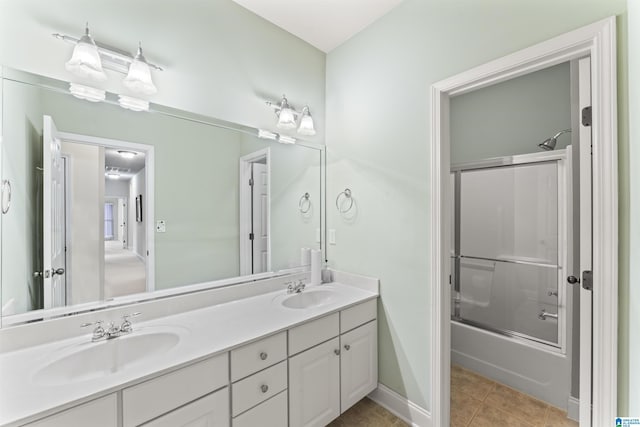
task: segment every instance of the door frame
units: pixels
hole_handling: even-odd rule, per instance
[[[146,194],[145,209],[147,252],[145,263],[146,273],[146,291],[151,292],[155,290],[155,184],[154,180],[155,174],[155,163],[154,146],[150,145],[119,140],[65,132],[58,131],[58,135],[61,140],[76,143],[101,146],[105,147],[126,149],[145,153],[145,180]]]
[[[431,88],[430,188],[431,192],[430,226],[431,236],[430,274],[431,288],[431,349],[431,420],[433,426],[449,426],[450,388],[450,286],[449,239],[451,226],[449,178],[450,158],[449,100],[451,96],[459,95],[574,59],[590,56],[593,117],[592,133],[593,197],[593,294],[592,425],[607,425],[615,418],[617,409],[618,235],[617,130],[616,33],[616,22],[613,16],[511,54],[436,83]]]
[[[251,269],[252,249],[246,237],[251,232],[252,222],[251,206],[252,202],[252,195],[248,185],[244,185],[251,177],[251,164],[262,159],[266,159],[268,187],[267,190],[267,216],[268,220],[267,225],[267,232],[269,237],[268,244],[267,271],[271,271],[271,208],[271,159],[270,148],[268,147],[240,157],[239,162],[239,220],[240,224],[239,231],[240,265],[240,276],[252,275]]]

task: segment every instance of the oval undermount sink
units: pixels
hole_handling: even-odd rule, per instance
[[[83,343],[67,349],[59,356],[36,372],[33,380],[38,383],[52,385],[85,381],[95,379],[110,374],[116,373],[137,363],[144,362],[164,354],[178,344],[180,340],[180,334],[174,331],[147,331],[139,332],[135,331],[131,334],[108,340],[94,343],[90,342]]]
[[[286,297],[281,303],[284,307],[295,309],[303,309],[321,306],[329,303],[333,301],[335,293],[328,290],[309,290]]]

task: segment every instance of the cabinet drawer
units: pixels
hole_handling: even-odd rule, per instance
[[[237,382],[232,385],[232,414],[234,417],[249,409],[263,401],[279,393],[287,388],[287,362],[284,361],[279,364]]]
[[[288,427],[287,391],[283,392],[250,410],[233,419],[232,423],[233,427]]]
[[[377,318],[377,300],[374,299],[342,311],[340,314],[340,333],[344,333],[353,329],[361,325]]]
[[[220,355],[153,379],[143,383],[123,390],[123,423],[124,427],[136,426],[170,411],[222,387],[228,385],[228,352]]]
[[[227,387],[216,392],[199,399],[156,419],[148,423],[144,424],[144,427],[194,427],[198,426],[217,427],[229,427],[229,391]]]
[[[27,425],[26,427],[84,427],[88,426],[103,427],[118,427],[118,412],[116,394],[112,394],[72,408]]]
[[[289,355],[293,355],[335,337],[339,334],[339,314],[337,313],[315,320],[289,330]]]
[[[256,372],[273,365],[287,358],[286,341],[286,331],[281,333],[271,336],[231,351],[231,381],[236,381]]]

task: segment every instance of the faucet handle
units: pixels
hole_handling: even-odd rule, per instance
[[[128,314],[127,314],[123,316],[123,322],[121,326],[120,327],[120,331],[123,333],[128,333],[132,332],[132,325],[129,319],[133,317],[136,317],[142,314],[141,312],[136,312]]]

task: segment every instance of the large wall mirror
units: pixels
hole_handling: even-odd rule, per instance
[[[297,270],[301,267],[301,248],[320,248],[324,152],[320,146],[309,144],[284,144],[258,137],[257,130],[154,105],[149,113],[126,110],[111,102],[92,103],[70,96],[64,82],[2,68],[2,170],[3,190],[1,286],[2,326],[80,309],[165,295],[168,290],[201,283],[230,284]]]

